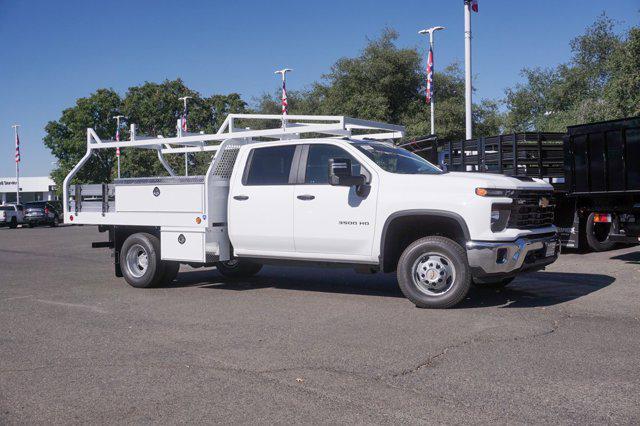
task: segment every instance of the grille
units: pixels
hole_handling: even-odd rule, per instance
[[[511,213],[508,225],[509,228],[523,229],[531,229],[549,226],[553,224],[554,216],[555,201],[553,197],[552,191],[517,191],[513,198],[513,202],[511,206]],[[548,205],[544,206],[542,200],[546,198],[548,201]]]

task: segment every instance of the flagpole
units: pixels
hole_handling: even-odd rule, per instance
[[[116,150],[117,162],[117,176],[119,180],[121,176],[120,169],[120,159],[121,151],[120,153],[120,148],[119,146]],[[119,115],[112,117],[112,118],[116,119],[117,124],[116,135],[116,142],[120,140],[119,134],[120,124],[120,119],[124,117],[123,115]]]
[[[431,91],[429,98],[430,108],[430,115],[431,129],[430,133],[435,135],[435,91],[433,88],[434,84],[435,68],[434,36],[435,31],[446,29],[442,26],[437,26],[422,30],[417,33],[422,34],[429,34],[429,44],[431,56],[431,75],[430,80],[431,87],[427,89]],[[429,61],[429,58],[426,60]],[[426,77],[429,79],[429,76]]]
[[[285,118],[288,113],[288,102],[286,92],[286,73],[294,70],[286,68],[284,69],[275,71],[274,74],[281,74],[282,80],[282,95],[281,99],[282,107],[282,125],[283,129],[286,129],[286,118]]]
[[[16,155],[15,159],[16,165],[16,204],[20,204],[20,196],[19,173],[19,164],[20,160],[19,156],[18,133],[18,128],[21,125],[15,124],[11,126],[14,130],[14,142],[16,146]]]
[[[472,78],[471,55],[471,0],[464,0],[464,7],[465,31],[465,130],[466,140],[472,139]]]
[[[183,117],[181,121],[181,125],[178,131],[178,136],[183,136],[183,131],[187,133],[187,127],[186,123],[188,110],[187,109],[187,100],[193,97],[190,96],[185,96],[178,99],[183,101]],[[185,176],[188,176],[188,155],[189,155],[186,151],[184,155],[185,169]]]

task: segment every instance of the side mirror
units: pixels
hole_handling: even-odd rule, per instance
[[[366,178],[362,175],[354,176],[352,173],[352,167],[351,160],[346,158],[331,158],[329,161],[329,183],[333,186],[355,186],[359,187],[366,184]]]

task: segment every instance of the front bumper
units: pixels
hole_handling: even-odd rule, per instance
[[[466,244],[468,261],[474,278],[484,279],[497,278],[504,278],[515,275],[521,272],[541,269],[557,260],[560,246],[558,235],[554,234],[541,237],[533,237],[522,238],[509,242],[495,242],[471,241]],[[551,243],[556,245],[552,255],[547,256],[547,249]]]

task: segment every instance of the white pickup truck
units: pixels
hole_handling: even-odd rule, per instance
[[[24,224],[24,207],[20,204],[8,204],[4,205],[0,205],[0,226],[7,226],[11,228],[16,228],[20,224]]]
[[[193,265],[215,265],[224,276],[241,278],[256,274],[265,263],[316,263],[354,267],[361,272],[396,272],[401,291],[418,307],[444,308],[456,305],[466,296],[472,283],[483,285],[507,285],[518,273],[542,269],[557,259],[559,247],[553,222],[552,186],[537,179],[518,179],[493,174],[447,173],[418,156],[395,146],[390,140],[403,136],[403,127],[339,116],[290,116],[230,114],[216,135],[182,134],[172,138],[139,137],[132,124],[130,141],[102,141],[91,128],[87,133],[87,153],[64,181],[64,221],[73,224],[96,224],[109,233],[109,241],[94,243],[94,247],[110,247],[114,250],[115,272],[134,287],[152,287],[174,280],[181,263]],[[117,147],[153,149],[170,176],[118,179],[112,184],[72,185],[72,178],[97,149],[112,149]],[[194,152],[213,152],[211,164],[205,176],[176,176],[164,155],[187,155]],[[237,124],[243,120],[260,121],[266,129],[252,130]]]

